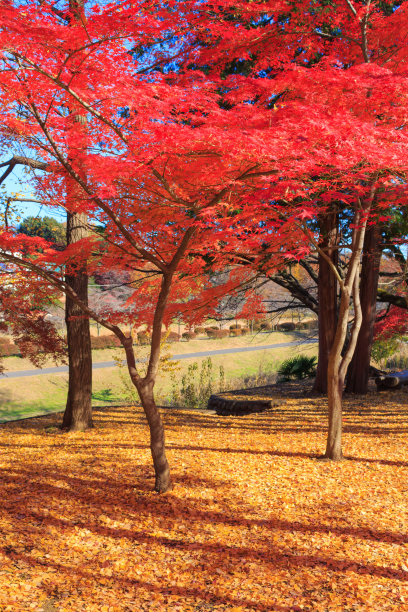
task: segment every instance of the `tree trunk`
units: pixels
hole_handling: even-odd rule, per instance
[[[67,403],[63,419],[62,427],[74,431],[85,431],[92,426],[92,356],[89,319],[85,317],[82,310],[66,295],[65,319],[67,328],[67,338],[69,361],[69,377]],[[76,211],[84,195],[80,187],[71,177],[66,177],[67,228],[67,246],[75,243],[88,236],[87,223],[87,215]],[[78,105],[73,104],[71,99],[70,111],[74,121],[75,128],[68,138],[69,157],[77,172],[82,177],[86,177],[87,143],[86,112]],[[65,279],[68,285],[72,288],[83,303],[88,306],[88,280],[86,262],[76,266],[72,266],[72,273],[66,274]],[[86,19],[84,9],[84,0],[69,0],[70,26],[83,25]],[[83,56],[79,55],[79,62]]]
[[[319,252],[318,261],[319,268],[318,275],[318,320],[319,324],[318,337],[318,362],[316,376],[313,388],[313,393],[326,394],[328,391],[327,381],[328,361],[329,353],[333,343],[337,324],[337,280],[331,269],[329,264]],[[321,247],[336,266],[338,261],[338,251],[336,247],[338,239],[338,234],[337,229],[338,221],[337,214],[334,212],[324,216],[320,219]]]
[[[156,405],[153,392],[153,385],[138,385],[137,387],[143,408],[148,422],[150,433],[150,445],[155,474],[155,491],[162,493],[169,491],[173,488],[170,474],[170,470],[165,451],[165,439],[163,423],[159,410]]]
[[[381,255],[382,251],[381,246],[381,232],[378,225],[372,225],[367,228],[364,244],[361,277],[360,293],[363,319],[357,342],[356,350],[349,368],[347,377],[346,392],[351,393],[366,394],[368,390],[369,372],[371,354],[373,339],[374,326],[376,314],[376,305]]]
[[[327,381],[329,412],[329,423],[325,458],[336,461],[340,461],[343,457],[342,448],[342,405],[343,383],[339,378],[336,372],[336,368],[330,364],[327,373]]]
[[[67,329],[67,337],[69,361],[69,379],[67,403],[63,418],[62,427],[74,431],[85,431],[92,426],[92,357],[89,319],[85,317],[82,310],[66,295],[65,317]],[[72,244],[87,235],[86,224],[86,215],[79,213],[67,213],[67,243]],[[75,292],[84,304],[88,304],[88,277],[85,269],[79,268],[76,274],[66,275],[65,279],[67,283]]]

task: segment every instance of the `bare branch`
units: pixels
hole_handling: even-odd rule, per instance
[[[346,0],[346,2],[350,9],[352,13],[356,18],[357,16],[357,12],[354,6],[351,1],[352,0]]]

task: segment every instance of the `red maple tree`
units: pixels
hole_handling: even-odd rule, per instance
[[[407,142],[403,128],[406,109],[405,45],[395,32],[407,21],[404,7],[386,17],[374,2],[356,6],[348,0],[312,10],[310,3],[268,2],[219,3],[217,7],[204,3],[168,4],[154,8],[142,2],[95,6],[76,27],[65,28],[51,3],[16,5],[5,3],[0,6],[0,44],[3,64],[1,96],[4,118],[1,135],[3,150],[18,143],[27,153],[23,163],[49,172],[35,178],[38,197],[51,206],[65,202],[69,213],[87,213],[91,234],[60,252],[33,248],[29,257],[22,258],[19,240],[8,231],[0,236],[1,256],[61,289],[83,312],[117,335],[126,351],[129,374],[140,395],[149,424],[157,490],[164,491],[172,486],[165,452],[163,427],[153,391],[158,369],[162,325],[169,313],[179,311],[181,294],[202,295],[203,286],[195,281],[205,271],[209,252],[215,269],[249,254],[256,264],[258,254],[270,251],[272,268],[288,257],[300,259],[314,249],[326,260],[341,290],[340,314],[329,358],[329,432],[326,457],[341,459],[341,399],[345,372],[353,354],[360,326],[359,273],[363,243],[368,220],[390,204],[379,196],[401,184],[392,205],[402,202]],[[99,314],[88,307],[59,273],[62,266],[70,276],[87,265],[88,274],[100,267],[123,267],[141,275],[126,312]],[[351,241],[340,245],[348,254],[349,264],[344,277],[327,253],[310,221],[331,213],[331,201],[340,201],[351,210]],[[131,336],[120,325],[140,313],[152,323],[152,341],[146,376],[139,375]],[[142,51],[162,32],[158,46],[177,40],[174,54],[181,59],[175,70],[148,71],[158,61]],[[233,57],[249,62],[249,75],[222,72]],[[352,300],[355,313],[349,345],[343,355]],[[86,115],[86,138],[81,134],[76,116]],[[104,225],[103,241],[91,232],[95,225]],[[8,162],[8,169],[23,160],[14,156]],[[71,184],[73,197],[65,198]]]

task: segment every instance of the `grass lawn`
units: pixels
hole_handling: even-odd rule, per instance
[[[251,346],[258,346],[282,343],[295,341],[303,337],[300,333],[284,332],[268,332],[239,337],[211,340],[203,336],[187,342],[183,341],[167,345],[170,352],[176,354],[182,354],[194,352],[200,352],[238,347]],[[29,370],[35,369],[32,363],[27,359],[19,357],[5,357],[4,362],[6,371]],[[124,352],[121,348],[114,349],[92,350],[94,363],[108,361],[112,360]],[[135,348],[136,353],[140,352],[142,357],[146,354],[146,347]],[[51,358],[45,362],[44,367],[53,367],[55,364]]]
[[[346,400],[344,446],[346,460],[340,463],[319,462],[314,455],[324,450],[326,423],[325,399],[288,395],[286,405],[272,412],[242,417],[219,417],[211,413],[169,409],[164,412],[169,459],[176,488],[162,497],[152,492],[153,481],[147,426],[140,408],[102,408],[95,413],[96,428],[87,433],[62,434],[56,427],[58,419],[56,415],[1,425],[0,484],[0,611],[32,610],[102,612],[225,610],[336,612],[408,611],[408,434],[407,390]]]
[[[64,373],[59,374],[46,374],[18,379],[0,378],[0,422],[63,410],[65,406],[68,376]],[[213,356],[212,360],[216,379],[218,377],[220,364],[224,367],[227,381],[237,381],[238,386],[243,376],[255,376],[263,372],[274,372],[278,362],[301,351],[305,354],[316,354],[317,349],[316,345],[305,345],[301,349],[297,347]],[[300,338],[297,334],[272,332],[243,338],[228,338],[221,340],[198,339],[188,342],[180,342],[169,345],[170,353],[181,354],[245,346],[259,346],[293,341]],[[93,370],[93,405],[98,406],[123,403],[126,398],[118,367]],[[172,382],[168,373],[163,373],[158,380],[156,388],[159,403],[171,394]],[[5,371],[33,369],[32,364],[27,360],[16,357],[4,358]],[[123,354],[119,348],[93,351],[94,362],[110,361]],[[193,361],[201,362],[204,358],[180,360],[180,371],[176,373],[179,381]],[[142,355],[146,354],[146,347],[141,347]],[[49,366],[55,365],[50,361]]]

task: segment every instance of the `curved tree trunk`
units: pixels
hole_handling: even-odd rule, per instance
[[[125,350],[128,369],[131,380],[138,392],[146,418],[148,422],[150,433],[150,445],[155,474],[155,491],[161,493],[165,493],[173,488],[170,474],[170,470],[165,451],[165,441],[164,428],[161,416],[154,399],[154,383],[155,377],[149,380],[145,378],[141,378],[137,372],[135,356],[133,346],[133,341],[131,337],[127,337],[116,328],[115,332],[120,340]]]
[[[142,405],[148,422],[150,433],[150,445],[155,474],[155,491],[162,493],[169,491],[173,488],[170,474],[170,470],[165,451],[165,441],[164,428],[160,412],[155,403],[153,389],[152,385],[143,386],[138,385],[138,390]]]
[[[369,371],[375,319],[376,315],[376,305],[380,266],[381,255],[382,251],[381,244],[381,232],[378,225],[371,225],[367,229],[365,238],[362,265],[360,290],[362,313],[363,318],[357,342],[356,350],[349,368],[347,376],[346,392],[353,393],[364,394],[368,392]]]
[[[69,363],[69,379],[67,403],[63,418],[62,427],[74,431],[84,431],[92,426],[92,357],[89,320],[78,305],[66,295],[65,320],[66,320]],[[72,244],[87,235],[86,224],[86,215],[79,213],[67,214],[67,243]],[[75,292],[84,304],[88,305],[88,277],[86,272],[83,268],[78,270],[76,274],[66,275],[65,279],[67,283]]]
[[[327,442],[325,456],[327,458],[335,461],[339,461],[343,458],[342,447],[342,405],[343,383],[336,374],[335,368],[328,367],[328,400],[330,408],[329,413],[329,418]]]
[[[329,264],[319,252],[318,261],[319,268],[318,275],[318,320],[319,324],[318,337],[318,362],[316,376],[313,388],[313,392],[323,394],[328,393],[327,381],[328,361],[329,353],[333,343],[337,324],[337,281]],[[320,246],[331,260],[336,267],[338,259],[338,249],[336,248],[338,240],[338,215],[334,212],[323,216],[320,220],[320,225],[321,241]]]
[[[340,302],[336,330],[333,343],[329,354],[327,376],[329,424],[325,458],[336,461],[342,460],[342,399],[345,377],[355,350],[362,321],[362,314],[360,296],[360,281],[361,261],[367,225],[367,221],[375,195],[375,178],[371,185],[369,198],[365,201],[357,200],[354,216],[351,243],[349,247],[350,253],[348,259],[345,275],[341,275],[340,271],[333,265],[332,269],[333,273],[338,279],[340,291]],[[354,308],[354,315],[350,331],[348,327],[351,304]],[[318,251],[324,253],[319,246]]]

